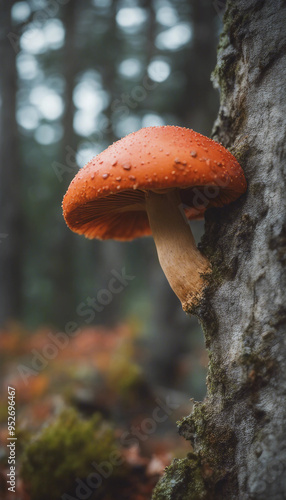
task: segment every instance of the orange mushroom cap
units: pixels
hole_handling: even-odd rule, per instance
[[[144,208],[145,193],[150,190],[158,192],[178,187],[186,216],[190,219],[201,218],[206,209],[211,206],[220,207],[233,201],[245,192],[247,186],[243,171],[235,157],[220,144],[190,129],[173,126],[143,128],[114,143],[90,161],[84,168],[80,170],[71,183],[63,199],[63,212],[66,222],[70,229],[89,238],[128,240],[151,234],[147,213]]]

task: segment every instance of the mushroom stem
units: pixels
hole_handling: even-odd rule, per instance
[[[148,215],[150,225],[157,250],[159,261],[169,283],[171,287],[180,300],[184,310],[188,310],[195,301],[199,299],[204,286],[202,274],[210,271],[210,265],[208,261],[200,252],[196,246],[194,238],[184,212],[178,189],[173,189],[163,194],[159,194],[149,191],[146,195],[146,208]]]

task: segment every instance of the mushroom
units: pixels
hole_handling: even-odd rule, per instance
[[[204,275],[210,272],[210,265],[208,261],[197,248],[189,225],[188,220],[202,218],[206,208],[211,206],[220,207],[237,199],[246,189],[246,182],[243,171],[235,158],[220,144],[189,129],[173,126],[143,128],[114,143],[88,163],[84,168],[80,170],[71,183],[63,200],[63,212],[66,222],[70,229],[89,238],[127,240],[152,234],[156,245],[160,264],[173,290],[180,300],[184,310],[188,310],[201,296],[204,286]]]

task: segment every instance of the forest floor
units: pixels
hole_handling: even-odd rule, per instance
[[[171,403],[169,399],[170,391],[152,389],[142,366],[144,351],[138,342],[133,328],[129,325],[121,325],[113,329],[102,327],[86,327],[75,333],[72,338],[43,327],[32,333],[26,331],[17,324],[13,324],[0,335],[1,384],[0,393],[0,493],[3,500],[15,499],[20,500],[51,500],[80,498],[78,484],[87,489],[85,498],[107,500],[115,497],[114,488],[118,499],[146,500],[151,498],[153,488],[173,458],[183,457],[191,450],[190,445],[179,436],[176,429],[176,420],[191,412],[191,404],[188,397],[180,397]],[[8,407],[8,387],[15,389],[16,435],[16,494],[8,491],[7,479],[9,451],[7,447],[9,432],[7,423]],[[93,458],[98,462],[113,464],[100,471],[100,487],[87,484]],[[121,459],[116,463],[108,458],[115,453]],[[50,477],[47,485],[44,477]],[[64,431],[59,431],[61,422]],[[10,414],[14,411],[10,404]]]

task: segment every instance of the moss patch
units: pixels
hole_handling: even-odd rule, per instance
[[[113,430],[105,424],[99,415],[95,415],[91,420],[86,421],[81,419],[74,410],[70,409],[62,412],[60,416],[53,423],[47,427],[33,440],[24,449],[21,474],[31,499],[32,500],[58,500],[69,494],[76,498],[76,489],[80,481],[86,483],[88,476],[92,473],[98,472],[93,464],[99,465],[103,462],[110,464],[110,475],[112,481],[123,473],[123,466],[112,466],[112,459],[117,453],[117,461],[119,456]],[[98,494],[102,494],[102,488],[109,490],[110,484],[107,479],[101,478],[102,482],[97,489],[93,488],[89,499],[99,498]]]
[[[205,480],[202,474],[203,469],[202,469],[199,458],[194,454],[189,454],[186,458],[181,460],[175,459],[170,466],[166,468],[166,473],[157,485],[153,493],[152,500],[207,500],[211,498],[205,487]]]

